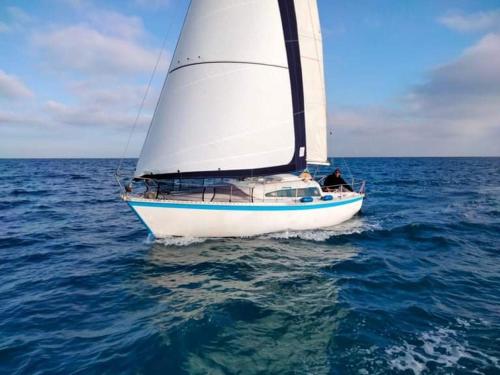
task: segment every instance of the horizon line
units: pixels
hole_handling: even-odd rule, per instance
[[[389,155],[385,156],[329,156],[328,159],[343,158],[499,158],[500,155],[426,155],[392,156]],[[129,159],[137,159],[140,157],[121,157],[105,156],[83,157],[79,156],[71,157],[72,156],[67,157],[63,156],[51,157],[6,157],[0,156],[0,160],[66,160],[64,159],[70,160],[79,159],[83,160],[108,159],[112,160]]]

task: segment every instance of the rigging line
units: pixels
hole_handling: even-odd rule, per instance
[[[342,157],[343,162],[352,180],[353,178],[354,180],[354,177],[351,171],[348,163],[345,158],[346,157]]]
[[[342,162],[352,180],[354,179],[354,175],[353,175],[348,163],[345,157],[343,156],[338,156],[337,158],[333,157],[331,157],[331,165],[334,170],[335,166],[335,159],[341,159]],[[328,125],[331,118],[328,112],[327,111],[327,123]],[[331,134],[329,135],[333,135],[333,128],[332,130],[328,130],[327,128],[327,132]],[[338,167],[342,167],[341,166],[339,161]]]
[[[116,170],[114,174],[118,177],[126,154],[130,145],[131,140],[134,132],[136,128],[144,106],[146,99],[148,95],[155,75],[162,57],[164,51],[166,46],[167,41],[175,19],[180,7],[181,1],[178,1],[175,9],[174,10],[174,14],[168,27],[164,38],[154,67],[148,83],[147,87],[143,96],[136,116],[131,130],[128,137],[126,145]]]

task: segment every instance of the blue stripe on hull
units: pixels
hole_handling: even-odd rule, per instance
[[[289,211],[306,210],[327,208],[345,205],[357,202],[363,199],[363,197],[358,197],[356,198],[334,202],[317,204],[317,203],[308,204],[282,205],[233,205],[207,204],[185,203],[155,202],[133,201],[126,202],[132,207],[153,207],[164,208],[187,209],[214,210],[243,211]]]

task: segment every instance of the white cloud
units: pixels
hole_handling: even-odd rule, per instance
[[[91,0],[53,0],[75,9],[79,10],[85,7],[87,7],[91,5]]]
[[[4,22],[0,22],[0,33],[5,32],[6,32],[10,31],[10,27]]]
[[[145,32],[143,22],[141,18],[133,16],[127,16],[117,12],[108,10],[98,9],[94,9],[88,12],[87,17],[90,24],[95,28],[104,34],[113,35],[127,39],[133,40],[144,36]]]
[[[156,9],[168,6],[171,2],[171,0],[135,0],[135,3],[140,6],[145,8],[152,9]]]
[[[489,155],[500,155],[500,75],[500,34],[491,34],[485,36],[454,61],[436,68],[430,72],[427,82],[412,88],[402,100],[399,108],[340,108],[333,112],[331,124],[334,129],[331,145],[332,154],[357,155],[461,155],[466,154]]]
[[[33,92],[23,83],[20,79],[13,75],[9,75],[0,69],[0,98],[11,99],[17,99],[30,98],[34,96]]]
[[[135,121],[146,87],[130,85],[116,85],[109,87],[105,87],[98,82],[85,81],[71,83],[68,88],[66,98],[69,98],[70,105],[56,100],[49,100],[41,105],[34,101],[13,102],[8,110],[0,110],[0,126],[14,128],[18,125],[28,126],[33,125],[46,128],[56,128],[81,127],[99,129],[129,130]],[[137,125],[138,132],[147,130],[159,94],[159,90],[153,88],[149,93]]]
[[[18,24],[22,24],[29,23],[32,19],[32,17],[27,13],[25,11],[18,7],[13,6],[9,6],[8,8],[7,6],[7,12],[10,17],[14,23]]]
[[[60,126],[101,127],[120,129],[129,128],[133,123],[146,88],[143,84],[138,84],[134,82],[144,82],[151,73],[160,53],[159,49],[146,47],[154,39],[144,28],[142,19],[107,9],[97,7],[93,2],[81,0],[58,0],[63,2],[78,14],[79,23],[71,25],[56,25],[34,32],[31,40],[40,58],[39,62],[59,79],[62,72],[64,99],[53,97],[42,105],[49,122]],[[139,122],[139,126],[148,124],[158,96],[158,82],[154,81]],[[157,80],[163,80],[168,64],[168,52],[163,52],[156,76]]]
[[[0,33],[4,33],[11,32],[24,29],[28,25],[32,22],[32,17],[27,13],[20,8],[14,6],[10,6],[5,8],[5,12],[7,16],[5,20],[0,22]]]
[[[46,111],[51,117],[51,121],[58,124],[74,126],[89,126],[123,128],[130,128],[134,122],[144,95],[147,89],[146,85],[135,85],[105,81],[105,83],[98,80],[86,80],[69,83],[67,89],[68,95],[72,100],[72,104],[64,104],[57,101],[50,101],[46,103]],[[138,123],[139,127],[147,128],[154,110],[159,94],[159,88],[151,87],[146,98]]]
[[[78,17],[78,23],[70,25],[53,25],[48,29],[38,29],[33,32],[32,40],[42,58],[42,62],[47,66],[64,71],[76,71],[84,74],[117,76],[121,74],[140,73],[151,73],[160,53],[158,48],[149,47],[156,39],[146,31],[141,17],[127,15],[113,10],[96,6],[93,2],[81,0],[58,0],[65,2]],[[163,51],[159,71],[166,71],[168,65],[169,53]]]
[[[0,111],[0,126],[12,127],[12,125],[43,125],[44,123],[39,114],[32,112],[31,110],[27,112],[15,111]]]
[[[487,34],[477,44],[465,51],[461,57],[450,63],[437,68],[430,75],[428,82],[417,87],[412,92],[409,100],[416,112],[430,115],[441,118],[456,118],[462,120],[469,117],[480,119],[475,128],[490,126],[491,122],[485,117],[492,112],[500,113],[500,34]],[[471,130],[468,128],[461,131]]]
[[[451,13],[438,19],[439,22],[451,29],[463,32],[494,30],[500,30],[500,9],[497,10],[485,11],[466,15],[457,13]]]
[[[32,156],[87,155],[116,156],[122,152],[146,88],[145,86],[159,55],[158,39],[147,31],[141,18],[127,15],[109,8],[103,8],[94,1],[82,0],[58,0],[67,15],[66,20],[76,19],[76,23],[66,24],[55,23],[47,19],[33,18],[19,8],[12,7],[5,12],[7,16],[0,25],[0,35],[4,32],[22,31],[23,35],[28,35],[28,44],[21,49],[31,56],[28,63],[34,69],[44,68],[37,78],[38,86],[48,88],[39,93],[36,100],[13,100],[34,97],[33,92],[17,77],[0,71],[0,101],[4,98],[10,99],[9,108],[0,108],[0,139],[4,140],[0,148],[2,155]],[[168,65],[169,53],[163,51],[161,60],[141,116],[129,151],[135,156],[140,147],[151,118]],[[38,145],[35,150],[31,147],[36,137]]]
[[[79,103],[89,108],[95,108],[104,107],[110,109],[119,109],[123,111],[134,111],[138,108],[147,89],[146,85],[137,85],[109,83],[104,86],[98,81],[88,80],[70,83],[68,89],[72,96],[78,99]],[[158,90],[152,86],[149,91],[145,102],[144,111],[149,112],[153,111],[159,94]]]
[[[91,126],[100,127],[104,126],[109,127],[129,127],[133,124],[135,117],[132,113],[125,113],[117,111],[107,111],[104,107],[97,110],[91,111],[86,106],[68,106],[62,103],[55,101],[48,101],[46,105],[47,112],[51,115],[51,118],[59,124],[75,126]],[[140,125],[144,125],[147,121],[146,117],[142,116],[140,120]]]
[[[72,83],[69,88],[69,92],[76,101],[75,104],[69,105],[53,100],[46,103],[46,112],[50,117],[50,121],[57,124],[73,126],[84,126],[126,128],[130,128],[133,124],[137,115],[141,101],[146,89],[144,86],[122,85],[116,85],[108,87],[104,87],[96,82],[85,81],[81,82]],[[146,128],[150,121],[159,92],[153,89],[149,94],[148,98],[142,111],[138,123],[139,128]]]
[[[140,72],[151,72],[157,59],[159,51],[144,48],[139,42],[114,36],[108,35],[84,25],[78,25],[63,28],[43,33],[36,33],[33,40],[48,65],[52,67],[78,71],[93,74],[116,75],[121,73]],[[162,70],[167,65],[164,53],[162,63]]]
[[[85,23],[86,25],[99,31],[105,34],[113,35],[123,37],[127,39],[135,39],[145,35],[144,25],[142,19],[136,16],[129,16],[116,11],[95,6],[91,1],[79,0],[58,0],[62,1],[72,9],[72,11],[76,12],[81,23]]]

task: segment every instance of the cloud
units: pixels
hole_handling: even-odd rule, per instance
[[[94,29],[82,25],[78,26],[71,26],[45,33],[36,34],[32,39],[50,66],[93,74],[115,75],[120,73],[141,72],[151,72],[159,54],[158,50],[146,49],[137,42],[113,36],[106,35]],[[162,70],[167,64],[164,57],[162,63]]]
[[[80,104],[90,108],[94,108],[103,107],[113,109],[119,109],[127,111],[131,110],[134,111],[138,108],[147,89],[145,85],[115,84],[104,86],[97,81],[83,81],[73,82],[68,85],[68,91],[73,97],[77,98]],[[159,91],[154,87],[149,90],[145,103],[144,110],[150,112],[154,110],[159,93]]]
[[[467,15],[456,13],[451,13],[438,19],[439,22],[451,29],[463,32],[483,31],[492,30],[500,30],[500,9],[495,10],[480,12]]]
[[[100,8],[94,5],[91,1],[79,0],[59,0],[68,6],[72,11],[76,12],[81,22],[105,34],[113,35],[123,37],[127,39],[135,39],[146,35],[142,19],[136,16],[130,16],[108,9]]]
[[[0,109],[0,126],[9,127],[14,127],[18,125],[43,127],[48,128],[79,127],[122,130],[129,130],[135,121],[146,87],[142,85],[138,86],[122,84],[105,87],[98,81],[83,81],[70,83],[66,90],[66,96],[71,104],[66,104],[56,100],[49,100],[41,104],[34,101],[13,103],[8,111]],[[138,131],[147,129],[159,95],[159,89],[151,88],[137,124]]]
[[[40,29],[33,33],[31,41],[42,65],[59,80],[62,72],[62,91],[65,97],[59,95],[45,101],[43,108],[49,122],[60,126],[101,127],[120,129],[129,128],[133,124],[146,87],[135,82],[146,82],[146,78],[151,74],[160,53],[159,49],[146,46],[155,39],[146,30],[141,18],[98,7],[92,1],[78,0],[58,0],[78,15],[78,23],[71,25],[51,25],[50,28]],[[148,124],[159,92],[158,82],[154,81],[138,125]],[[164,51],[155,77],[159,79],[167,69],[169,54]]]
[[[113,10],[97,7],[93,2],[80,0],[58,0],[64,2],[78,17],[78,23],[70,25],[53,25],[48,29],[38,29],[33,32],[31,39],[45,66],[65,71],[74,71],[85,74],[114,75],[136,73],[151,73],[161,51],[157,48],[147,47],[155,42],[155,38],[147,32],[140,17],[126,15]],[[168,66],[169,53],[163,52],[159,69],[165,72]]]
[[[0,126],[12,127],[12,125],[23,125],[21,126],[30,125],[44,125],[45,123],[41,118],[40,114],[34,112],[30,110],[22,112],[20,111],[0,111]]]
[[[90,111],[84,106],[68,106],[62,103],[55,101],[48,101],[46,105],[47,112],[51,115],[51,118],[59,124],[75,126],[116,127],[122,128],[129,127],[133,124],[135,117],[133,114],[114,111],[107,111],[104,107],[96,111]],[[142,115],[139,125],[145,125],[147,122],[147,118]]]
[[[491,119],[485,117],[492,112],[500,115],[500,34],[487,34],[477,44],[466,50],[460,58],[448,64],[439,67],[432,71],[427,82],[414,88],[409,97],[410,103],[415,113],[431,115],[435,118],[448,118],[464,120],[466,118],[482,120],[473,128],[477,129],[491,126]],[[471,131],[470,127],[465,127],[460,131]]]
[[[5,33],[15,31],[22,29],[32,21],[32,17],[27,13],[20,8],[14,6],[10,6],[5,8],[5,12],[7,16],[7,22],[0,22],[0,33]]]
[[[10,6],[5,9],[7,9],[7,13],[14,24],[25,24],[31,22],[32,18],[30,15],[20,8],[14,6]]]
[[[46,112],[50,117],[50,122],[62,125],[77,126],[86,126],[124,128],[130,128],[133,124],[137,115],[141,101],[146,89],[144,86],[124,85],[115,85],[111,87],[104,87],[98,83],[86,81],[84,82],[75,82],[70,85],[68,91],[76,101],[76,104],[69,105],[53,100],[47,102],[45,108]],[[149,94],[146,102],[138,122],[138,126],[146,128],[150,121],[156,102],[159,92],[153,89]]]
[[[331,145],[333,154],[358,155],[417,155],[456,155],[465,154],[500,155],[500,69],[500,34],[491,33],[481,38],[475,45],[469,48],[458,58],[429,72],[426,82],[411,88],[405,96],[400,99],[400,106],[393,108],[386,107],[370,108],[338,108],[332,113],[331,124],[334,129]]]
[[[92,5],[91,0],[53,0],[55,1],[62,4],[74,9],[80,10],[84,8]]]
[[[0,35],[14,36],[11,32],[22,31],[21,50],[30,56],[27,67],[37,70],[37,87],[44,87],[34,100],[19,100],[34,97],[33,92],[17,77],[0,70],[0,141],[0,153],[4,156],[78,156],[87,155],[116,156],[122,152],[146,88],[146,84],[160,53],[158,39],[146,29],[141,18],[122,13],[119,9],[102,8],[95,1],[81,0],[55,0],[64,19],[59,17],[51,18],[34,18],[15,6],[5,12],[7,17],[0,22]],[[168,65],[169,53],[163,51],[161,61],[134,134],[129,151],[135,156],[139,151],[153,112]],[[9,107],[1,107],[1,100],[9,100]],[[32,147],[34,141],[37,145],[36,149]]]
[[[0,33],[5,32],[6,32],[10,31],[10,27],[5,23],[4,22],[0,22]]]
[[[142,19],[134,16],[127,16],[117,12],[108,10],[98,9],[94,9],[88,12],[87,17],[88,20],[91,25],[101,32],[108,35],[113,35],[124,38],[124,39],[135,40],[146,35]]]
[[[34,96],[34,94],[20,79],[13,75],[9,75],[0,69],[0,98],[11,99],[9,100],[17,99],[30,98]]]
[[[156,9],[166,7],[171,4],[171,0],[137,0],[133,1],[138,5],[145,8],[152,9]]]

